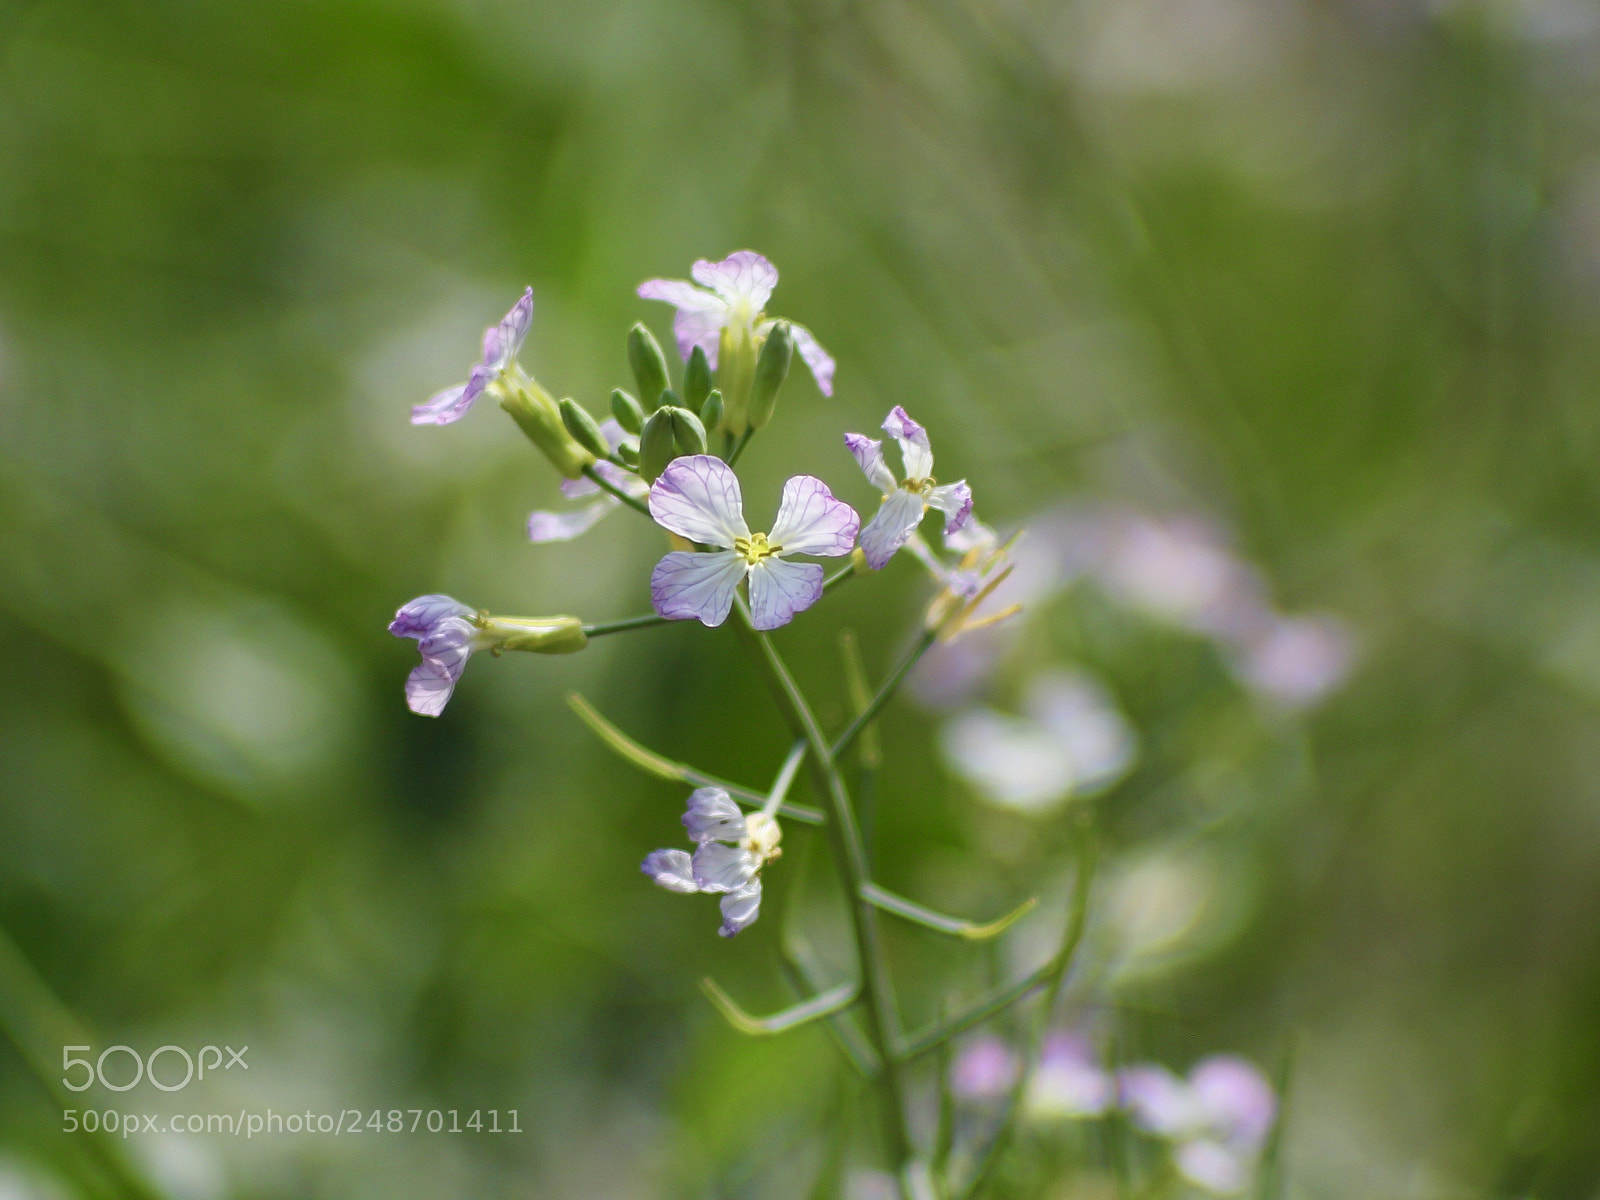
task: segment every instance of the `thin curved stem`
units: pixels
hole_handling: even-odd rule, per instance
[[[725,460],[731,468],[742,454],[755,432],[754,428],[747,428]]]
[[[925,631],[912,648],[897,665],[869,702],[834,743],[830,753],[836,761],[892,697],[911,669],[931,647],[936,639],[934,631]]]
[[[616,621],[583,626],[583,632],[587,637],[592,638],[608,634],[669,623],[669,619],[655,614],[650,614]]]
[[[651,518],[651,513],[644,502],[618,488],[604,479],[592,466],[583,467],[583,475],[612,496],[646,516]]]

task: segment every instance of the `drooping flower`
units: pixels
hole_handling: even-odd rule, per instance
[[[860,434],[846,433],[845,443],[869,481],[884,495],[880,508],[861,534],[861,546],[869,566],[880,570],[913,535],[930,506],[945,514],[947,536],[962,528],[972,513],[972,493],[965,481],[940,486],[932,476],[933,456],[926,430],[909,416],[901,406],[893,408],[881,427],[900,444],[904,476],[898,480],[885,462],[881,441]]]
[[[621,501],[587,478],[564,479],[559,488],[565,497],[572,500],[592,498],[588,504],[562,512],[537,510],[530,514],[527,526],[529,540],[536,543],[571,540],[586,532],[605,516],[621,505]],[[629,495],[642,500],[648,495],[648,486],[637,475],[600,459],[593,464],[593,471],[608,483]],[[608,419],[600,424],[601,433],[613,450],[626,443],[637,449],[637,439],[628,434],[616,420]]]
[[[778,270],[759,253],[741,249],[720,262],[698,259],[690,269],[694,282],[655,278],[640,284],[637,295],[645,299],[665,301],[675,306],[674,331],[681,357],[687,361],[695,345],[703,349],[712,368],[717,369],[724,328],[735,335],[733,340],[747,344],[766,335],[776,322],[765,318],[763,310],[778,281]],[[831,395],[835,362],[806,327],[790,322],[795,347],[812,372],[823,395]]]
[[[752,624],[765,631],[784,625],[822,596],[823,570],[818,564],[785,562],[788,555],[841,556],[852,552],[860,519],[851,507],[835,498],[822,480],[806,475],[792,476],[784,485],[777,517],[770,533],[751,533],[743,517],[741,487],[732,469],[715,456],[699,455],[676,458],[650,488],[650,513],[661,526],[691,542],[720,548],[712,552],[672,551],[661,559],[651,576],[652,603],[658,615],[670,619],[697,619],[707,626],[718,626],[727,618],[738,585],[748,577]]]
[[[746,816],[723,788],[702,788],[692,792],[682,821],[696,848],[692,855],[680,849],[658,849],[644,858],[640,869],[660,886],[674,892],[722,894],[720,906],[723,917],[719,935],[732,937],[757,920],[761,894],[761,868],[780,855],[781,830],[775,818],[761,811]]]
[[[496,618],[462,604],[449,596],[434,594],[418,597],[402,607],[388,627],[392,635],[417,639],[422,662],[410,673],[405,687],[408,707],[418,715],[437,716],[443,711],[471,655],[480,650],[519,650],[540,653],[569,653],[583,649],[588,642],[580,620],[574,617],[526,618]]]
[[[1174,1162],[1180,1173],[1199,1187],[1222,1196],[1246,1191],[1276,1114],[1276,1098],[1271,1086],[1253,1065],[1235,1056],[1217,1055],[1198,1063],[1185,1081],[1159,1065],[1134,1066],[1119,1073],[1118,1086],[1122,1105],[1127,1108],[1136,1126],[1171,1143]]]
[[[531,326],[534,294],[529,286],[520,299],[500,322],[485,332],[482,345],[482,360],[472,370],[466,382],[440,391],[424,403],[413,407],[411,418],[413,424],[447,425],[465,416],[490,383],[494,381],[514,362]]]

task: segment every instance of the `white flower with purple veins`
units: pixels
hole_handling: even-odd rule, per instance
[[[760,254],[744,249],[719,262],[698,259],[690,270],[694,283],[685,280],[649,279],[636,290],[640,298],[664,301],[675,306],[674,331],[681,357],[687,360],[696,344],[702,348],[712,369],[717,367],[722,332],[725,326],[749,338],[764,338],[776,322],[765,318],[763,310],[778,281],[778,270]],[[831,396],[835,362],[806,327],[790,322],[795,348],[811,370],[822,393]]]
[[[1135,1066],[1119,1073],[1121,1102],[1141,1129],[1171,1142],[1174,1162],[1181,1174],[1197,1186],[1223,1196],[1246,1191],[1276,1114],[1276,1097],[1269,1083],[1253,1065],[1236,1056],[1218,1055],[1199,1062],[1185,1081],[1159,1065]]]
[[[559,487],[564,497],[573,500],[592,498],[589,504],[563,512],[537,510],[530,514],[527,529],[530,541],[537,543],[572,540],[585,532],[623,503],[591,480],[581,477],[576,479],[564,479]],[[636,475],[602,459],[592,464],[596,474],[617,489],[641,501],[648,495],[648,486]],[[600,423],[600,430],[613,451],[625,443],[637,449],[637,439],[632,437],[612,418]]]
[[[719,935],[732,937],[757,920],[761,895],[760,869],[768,862],[780,856],[781,830],[775,818],[761,811],[746,816],[722,788],[701,788],[692,793],[682,821],[696,847],[692,854],[680,849],[660,849],[645,857],[640,869],[660,886],[674,892],[722,894],[720,906],[723,917]]]
[[[473,620],[477,611],[445,595],[434,594],[416,598],[401,608],[389,626],[389,631],[396,636],[417,638],[422,661],[409,675],[405,690],[409,709],[419,715],[438,716],[443,710],[471,654],[489,644],[480,626]]]
[[[659,525],[691,542],[718,548],[710,552],[672,551],[662,558],[650,576],[654,610],[666,619],[697,619],[709,627],[725,622],[739,584],[748,578],[752,624],[761,631],[780,627],[822,597],[823,571],[820,565],[785,561],[792,554],[837,558],[852,552],[860,519],[851,507],[835,498],[822,480],[806,475],[792,476],[784,485],[777,517],[770,533],[751,533],[743,517],[741,487],[731,467],[712,455],[694,455],[674,459],[649,490],[649,510]]]
[[[908,416],[903,407],[895,406],[881,427],[900,444],[904,476],[897,479],[885,461],[881,441],[859,434],[845,433],[845,443],[869,481],[883,494],[883,504],[861,534],[860,543],[869,567],[880,570],[914,534],[930,506],[946,515],[945,533],[950,534],[964,526],[972,511],[972,493],[965,481],[939,486],[933,476],[933,456],[926,430]]]
[[[485,332],[482,345],[482,360],[472,370],[466,382],[440,391],[423,404],[412,407],[411,423],[443,425],[457,421],[471,409],[479,396],[512,365],[531,327],[533,296],[531,286],[504,319]]]

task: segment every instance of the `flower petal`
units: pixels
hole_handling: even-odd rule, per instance
[[[933,468],[933,457],[929,440],[925,429],[911,418],[902,407],[897,405],[893,408],[881,427],[897,440],[901,446],[905,472],[904,478],[910,480],[922,480],[931,477]]]
[[[755,251],[741,250],[716,263],[704,259],[696,261],[691,270],[692,279],[703,286],[710,288],[730,306],[744,300],[749,304],[751,316],[763,309],[778,281],[778,272],[770,262]]]
[[[882,442],[857,433],[845,433],[844,438],[846,446],[855,458],[866,477],[885,497],[897,488],[898,482],[886,464],[882,452]]]
[[[871,521],[860,533],[859,543],[871,569],[881,569],[906,542],[920,523],[924,514],[924,504],[920,495],[903,488],[897,488],[888,495]]]
[[[1276,1099],[1273,1089],[1261,1072],[1246,1060],[1232,1055],[1218,1055],[1207,1058],[1193,1068],[1189,1081],[1210,1126],[1230,1145],[1253,1152],[1261,1146],[1273,1122],[1276,1111]]]
[[[1179,1171],[1187,1180],[1204,1190],[1219,1195],[1228,1196],[1244,1192],[1250,1183],[1251,1163],[1229,1148],[1208,1139],[1198,1139],[1180,1144],[1173,1152],[1173,1160]]]
[[[503,370],[518,353],[531,327],[533,304],[533,294],[530,286],[521,298],[498,324],[486,331],[483,342],[483,366],[488,372],[493,373]]]
[[[648,503],[652,516],[663,527],[693,542],[731,548],[737,538],[748,537],[749,531],[742,513],[742,496],[737,476],[722,460],[710,455],[681,456],[671,462],[651,487]]]
[[[1136,1125],[1148,1132],[1169,1137],[1181,1135],[1197,1128],[1202,1119],[1198,1103],[1189,1086],[1165,1068],[1157,1065],[1141,1065],[1128,1068],[1118,1073],[1118,1088],[1122,1106],[1128,1109]]]
[[[406,686],[407,706],[418,715],[436,716],[440,715],[476,646],[478,631],[470,622],[460,616],[450,616],[436,622],[430,633],[418,642],[423,661],[409,675]]]
[[[682,821],[691,839],[697,843],[713,840],[737,842],[746,837],[746,821],[742,811],[731,799],[726,791],[720,788],[699,788],[692,793]]]
[[[642,499],[648,492],[648,488],[638,476],[604,460],[598,460],[592,464],[595,472],[606,482],[617,488]],[[563,495],[569,499],[577,499],[597,494],[602,491],[598,484],[586,477],[574,479],[564,479],[559,486]]]
[[[460,419],[469,412],[489,381],[489,375],[481,366],[474,368],[466,383],[445,389],[435,394],[422,404],[413,406],[410,420],[413,425],[447,425]]]
[[[798,475],[786,480],[777,516],[768,540],[785,555],[800,554],[833,557],[849,554],[853,548],[860,522],[857,514],[849,505],[836,499],[823,481],[810,475]]]
[[[726,301],[683,280],[654,279],[639,285],[638,294],[643,298],[664,301],[675,305],[674,332],[681,358],[687,360],[694,346],[699,344],[707,354],[711,368],[716,368],[720,331],[727,319],[728,305]]]
[[[933,488],[927,498],[928,505],[941,511],[946,517],[945,532],[947,536],[967,523],[972,511],[973,501],[970,486],[964,480]]]
[[[680,849],[659,849],[646,856],[641,865],[642,872],[650,876],[657,885],[674,892],[687,894],[698,892],[699,888],[693,877],[692,861],[688,852]]]
[[[529,540],[534,543],[560,542],[575,539],[590,529],[601,519],[621,504],[612,496],[602,496],[591,503],[567,512],[536,510],[528,517],[527,528]]]
[[[752,623],[757,630],[771,630],[789,623],[797,613],[816,603],[823,593],[823,569],[817,564],[789,562],[777,557],[770,557],[755,564],[749,571],[750,587],[749,592]]]
[[[415,598],[399,610],[387,629],[395,636],[421,638],[429,636],[440,621],[449,617],[468,617],[475,611],[447,595],[431,594]]]
[[[821,346],[809,329],[801,325],[791,322],[791,333],[795,347],[810,369],[822,394],[826,396],[832,396],[835,361]]]
[[[673,551],[664,556],[653,570],[651,578],[651,599],[657,614],[671,620],[694,618],[711,627],[720,626],[728,616],[737,586],[746,574],[747,566],[742,556],[732,551],[709,553]]]
[[[713,840],[702,842],[692,856],[693,876],[700,891],[719,893],[734,892],[746,886],[751,880],[761,861],[754,853]]]
[[[718,931],[721,937],[731,938],[753,923],[758,918],[761,893],[761,884],[758,877],[744,888],[724,896],[719,905],[724,919]]]

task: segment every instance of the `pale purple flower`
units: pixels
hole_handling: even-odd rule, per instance
[[[1115,1077],[1100,1067],[1093,1049],[1087,1038],[1077,1033],[1056,1033],[1047,1038],[1038,1064],[1029,1085],[1025,1102],[1028,1113],[1036,1117],[1092,1118],[1103,1116],[1114,1104],[1117,1092]]]
[[[947,536],[962,528],[972,513],[972,493],[965,481],[939,486],[932,476],[933,456],[926,430],[908,416],[901,406],[893,408],[881,427],[899,443],[904,473],[898,480],[885,461],[881,441],[853,433],[845,433],[845,443],[867,478],[884,496],[877,513],[861,533],[861,546],[869,566],[880,570],[913,535],[930,506],[945,514]]]
[[[472,653],[487,644],[483,632],[473,619],[477,611],[447,596],[436,594],[416,598],[401,608],[389,626],[389,631],[396,636],[416,638],[422,661],[409,675],[405,689],[409,709],[419,715],[438,716],[444,708]]]
[[[836,557],[851,553],[860,521],[853,509],[835,498],[821,479],[801,474],[786,481],[772,533],[752,533],[744,521],[740,484],[730,466],[712,455],[695,455],[674,459],[649,490],[651,516],[664,528],[692,542],[720,548],[712,552],[672,551],[661,559],[651,576],[652,602],[657,613],[668,619],[697,619],[707,626],[718,626],[727,618],[738,585],[748,577],[752,623],[759,630],[781,627],[822,596],[823,572],[819,565],[784,561],[791,554]]]
[[[564,479],[560,485],[562,495],[571,500],[590,499],[588,504],[566,511],[537,510],[530,514],[527,525],[529,540],[536,543],[571,540],[586,532],[600,520],[621,505],[621,501],[585,476],[574,479]],[[640,500],[648,495],[648,486],[636,475],[604,460],[593,463],[595,473],[616,488]],[[613,450],[625,444],[637,449],[637,439],[626,433],[616,420],[609,418],[600,424],[601,432]]]
[[[682,821],[696,848],[692,854],[679,849],[655,850],[642,861],[641,870],[660,886],[673,892],[720,894],[723,920],[718,932],[724,937],[734,936],[758,918],[761,893],[760,870],[766,863],[780,856],[781,831],[775,819],[761,812],[746,816],[724,789],[703,787],[692,793]]]
[[[1288,617],[1274,615],[1264,628],[1248,640],[1236,660],[1235,669],[1244,682],[1265,698],[1290,708],[1310,706],[1342,682],[1351,670],[1355,656],[1354,639],[1345,624],[1331,615]]]
[[[1174,1163],[1185,1177],[1201,1188],[1226,1196],[1245,1191],[1276,1115],[1276,1097],[1269,1083],[1253,1065],[1236,1056],[1218,1055],[1199,1062],[1184,1081],[1156,1064],[1139,1066],[1121,1071],[1118,1082],[1121,1101],[1137,1126],[1172,1143]]]
[[[951,1065],[950,1085],[952,1093],[959,1098],[967,1100],[992,1100],[1006,1094],[1015,1082],[1020,1068],[1017,1057],[1002,1039],[986,1034],[971,1038],[960,1051]]]
[[[675,306],[674,331],[681,357],[687,360],[696,344],[703,349],[712,368],[717,367],[721,333],[725,325],[740,328],[757,337],[764,337],[776,323],[762,312],[778,280],[778,271],[767,259],[751,250],[740,250],[720,262],[698,259],[690,270],[694,281],[650,279],[637,288],[640,298],[665,301]],[[811,370],[823,395],[831,395],[835,362],[805,326],[790,322],[794,346]]]
[[[533,303],[531,286],[502,320],[484,333],[481,362],[473,368],[466,382],[440,391],[424,403],[413,407],[411,417],[412,424],[448,425],[466,415],[478,398],[514,361],[531,326]]]

